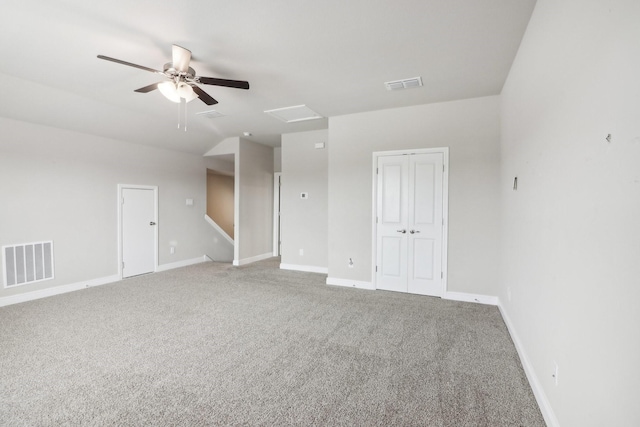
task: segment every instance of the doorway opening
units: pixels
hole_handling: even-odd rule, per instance
[[[234,240],[235,193],[235,180],[234,176],[209,169],[207,169],[206,212],[208,217],[219,226],[220,229],[232,240]]]

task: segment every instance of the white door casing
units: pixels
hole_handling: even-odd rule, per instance
[[[273,229],[273,256],[280,256],[281,252],[281,244],[280,240],[281,230],[280,211],[281,199],[281,173],[277,171],[274,175],[274,205],[273,222],[274,220]]]
[[[120,277],[125,278],[153,272],[158,266],[157,259],[157,187],[123,185],[119,185],[119,253],[119,263]]]
[[[376,171],[374,234],[375,269],[374,274],[376,288],[395,291],[436,296],[442,296],[445,290],[446,254],[446,175],[444,171],[448,153],[446,149],[430,149],[405,152],[376,153],[374,160]]]

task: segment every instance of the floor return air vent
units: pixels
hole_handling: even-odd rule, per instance
[[[53,241],[39,242],[6,246],[2,247],[3,266],[4,276],[4,286],[6,288],[47,280],[54,278],[53,245]]]

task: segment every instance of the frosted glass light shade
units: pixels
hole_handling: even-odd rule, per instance
[[[158,88],[163,95],[172,102],[179,103],[181,98],[184,98],[187,103],[199,97],[193,90],[191,86],[184,82],[179,82],[176,86],[175,82],[167,81],[158,84]]]

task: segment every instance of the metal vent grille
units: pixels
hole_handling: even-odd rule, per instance
[[[422,82],[421,77],[414,77],[416,78],[411,78],[395,81],[385,82],[385,87],[389,90],[399,90],[404,89],[415,88],[423,86]]]
[[[53,245],[53,241],[39,242],[6,246],[2,247],[3,260],[4,282],[5,288],[11,287],[52,279],[54,278]]]

